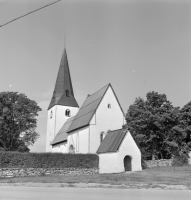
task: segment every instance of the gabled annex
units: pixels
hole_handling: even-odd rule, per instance
[[[106,136],[99,148],[98,147],[97,153],[99,156],[99,173],[118,173],[126,171],[140,171],[142,170],[141,163],[141,153],[138,147],[133,139],[131,135],[127,130],[120,129],[118,130],[110,131]]]

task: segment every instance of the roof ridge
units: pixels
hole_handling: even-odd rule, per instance
[[[108,86],[112,85],[109,83],[103,87],[90,95],[88,98],[101,90],[107,86]]]
[[[121,129],[116,129],[108,132],[108,133],[113,132],[119,130],[123,130],[123,128],[119,128]]]
[[[83,116],[88,114],[96,110],[97,109],[94,109],[85,114],[78,117],[73,120],[74,121],[82,117]]]
[[[100,97],[95,100],[84,106],[80,108],[80,109],[84,108],[89,105],[93,103],[103,97]]]

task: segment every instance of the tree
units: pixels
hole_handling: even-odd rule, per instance
[[[178,114],[178,124],[172,128],[166,140],[167,145],[172,154],[177,157],[184,154],[187,155],[191,150],[191,102],[190,102],[187,104],[181,109],[180,110]]]
[[[42,110],[41,109],[37,104],[35,101],[29,99],[23,94],[19,94],[16,92],[1,92],[0,95],[0,150],[11,151],[15,151],[28,152],[29,150],[28,146],[33,145],[39,136],[35,129],[36,129],[37,120],[38,112]]]
[[[127,123],[125,127],[130,130],[131,133],[139,147],[142,153],[143,158],[150,159],[154,157],[157,158],[170,158],[171,154],[167,141],[166,143],[167,136],[172,128],[173,127],[178,124],[179,120],[179,108],[173,107],[171,102],[167,100],[166,94],[159,94],[156,92],[149,92],[146,96],[147,99],[145,100],[141,98],[136,98],[135,102],[129,108],[126,115],[126,121]]]
[[[183,140],[191,149],[191,101],[185,105],[180,111],[179,119],[180,121],[180,125],[183,129],[185,132],[185,138]]]

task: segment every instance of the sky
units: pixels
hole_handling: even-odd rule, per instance
[[[167,95],[167,99],[175,106],[182,107],[191,100],[191,0],[120,0],[116,1],[86,0],[63,0],[4,26],[0,27],[0,92],[5,91],[14,91],[25,94],[29,98],[36,101],[42,110],[39,114],[37,128],[40,137],[34,145],[30,147],[31,152],[45,152],[46,131],[47,123],[47,109],[51,99],[59,67],[64,46],[66,46],[67,54],[75,97],[80,107],[87,96],[93,93],[109,83],[113,86],[115,92],[125,113],[127,113],[128,107],[134,102],[136,97],[146,98],[146,93],[153,91]],[[55,1],[56,0],[0,0],[0,25],[43,6]],[[66,41],[64,45],[64,36],[66,33]]]

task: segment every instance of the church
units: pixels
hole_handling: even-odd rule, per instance
[[[80,153],[84,154],[91,153],[99,155],[100,164],[100,173],[114,173],[126,171],[141,171],[141,155],[140,151],[129,132],[122,129],[122,127],[125,123],[125,115],[117,97],[111,84],[107,84],[100,89],[90,95],[87,96],[80,108],[75,98],[69,67],[66,50],[66,48],[64,48],[58,73],[52,97],[48,109],[47,127],[46,148],[46,152],[73,153],[77,154]]]

